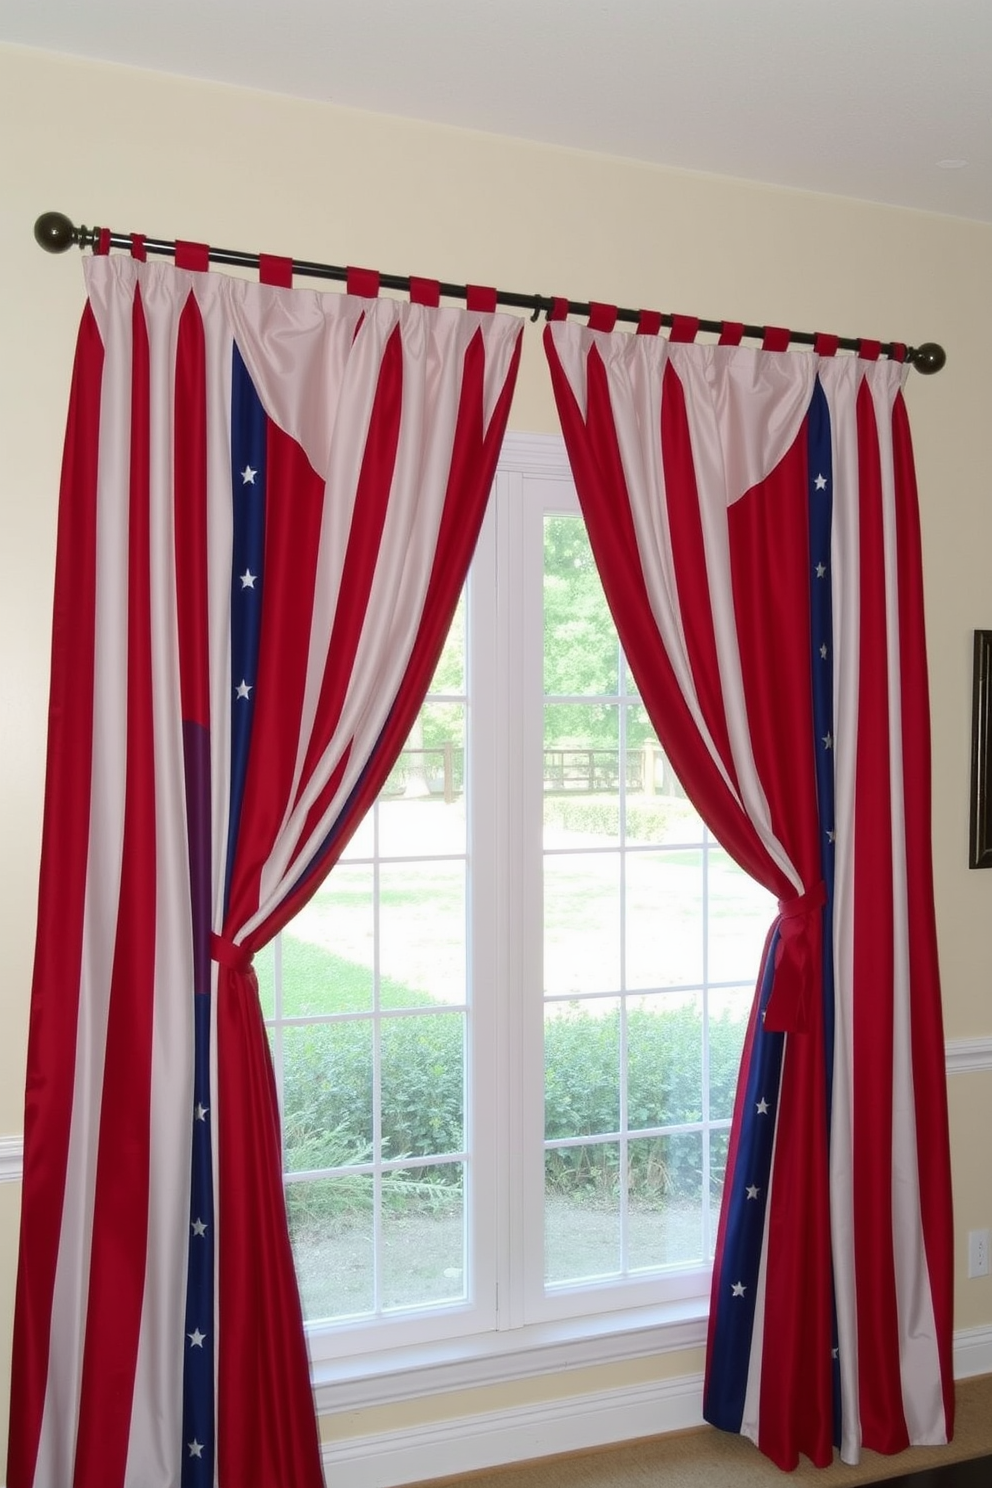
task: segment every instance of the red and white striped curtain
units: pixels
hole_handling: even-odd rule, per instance
[[[738,1086],[713,1277],[705,1401],[707,1420],[750,1437],[783,1469],[793,1469],[801,1452],[823,1466],[836,1446],[853,1463],[862,1445],[884,1453],[948,1440],[952,1431],[952,1238],[945,1078],[931,873],[929,729],[918,510],[901,366],[864,347],[859,358],[692,344],[693,328],[676,323],[673,338],[615,333],[606,307],[595,307],[591,327],[555,322],[544,333],[560,417],[592,548],[621,638],[653,725],[690,797],[719,840],[781,901],[768,940]]]
[[[22,1216],[7,1488],[316,1488],[322,1478],[306,1350],[283,1203],[278,1109],[250,957],[316,889],[384,781],[422,702],[466,574],[494,472],[516,374],[521,322],[492,314],[494,295],[475,297],[485,308],[438,309],[436,286],[418,283],[419,304],[377,299],[369,278],[331,296],[206,273],[205,255],[189,244],[172,267],[114,255],[86,261],[89,297],[80,328],[62,475],[39,926],[29,1039]]]

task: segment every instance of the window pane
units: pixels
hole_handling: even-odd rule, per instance
[[[445,1013],[426,1016],[396,1016],[384,1020],[381,1027],[381,1106],[382,1154],[384,1160],[458,1153],[464,1149],[464,1014]]]
[[[613,1142],[552,1149],[545,1154],[545,1275],[548,1283],[571,1282],[620,1273],[619,1143]]]
[[[626,860],[626,985],[633,989],[669,986],[698,986],[703,981],[703,859],[701,850],[674,850],[628,853]]]
[[[546,516],[544,527],[544,691],[549,695],[616,694],[618,685],[619,646],[581,517],[576,515]]]
[[[425,704],[379,799],[379,853],[385,857],[419,857],[424,855],[464,854],[466,847],[466,824],[464,803],[465,712],[463,703]]]
[[[742,981],[745,977],[753,983],[758,973],[762,950],[769,926],[778,911],[775,898],[740,868],[723,849],[713,844],[709,851],[709,952],[710,980],[714,982]]]
[[[697,1122],[702,1119],[703,1023],[702,999],[696,996],[661,996],[630,999],[627,1016],[628,1080],[628,1123],[631,1130]]]
[[[380,971],[384,988],[383,1006],[427,1006],[437,1003],[462,1004],[466,1001],[465,862],[422,861],[413,863],[383,864],[379,874]]]
[[[466,1295],[464,1193],[463,1164],[455,1163],[383,1174],[382,1261],[382,1302],[387,1309],[460,1300]]]
[[[620,987],[620,854],[611,853],[570,853],[545,857],[544,873],[544,983],[547,994],[564,995],[615,989]]]
[[[307,1320],[324,1320],[370,1312],[374,1307],[374,1185],[372,1176],[356,1174],[338,1178],[307,1181],[287,1184],[287,1207],[304,1315]]]
[[[604,1135],[618,1131],[620,1123],[620,1016],[618,999],[593,999],[581,1004],[548,1004],[545,1015],[545,1116],[546,1136],[549,1140],[586,1135]]]
[[[713,1120],[731,1119],[742,1052],[753,994],[749,989],[713,992],[710,996],[709,1019],[710,1061],[710,1115]]]
[[[287,1171],[301,1171],[366,1163],[373,1155],[372,1097],[373,1081],[372,1022],[366,1019],[352,1019],[336,1022],[283,1028],[284,1149]]]
[[[690,1264],[701,1260],[703,1252],[702,1210],[702,1133],[694,1132],[631,1141],[628,1146],[629,1203],[628,1224],[629,1265],[633,1269]]]
[[[292,1017],[371,1010],[373,995],[373,880],[371,867],[338,864],[309,903],[295,917],[282,935],[282,957],[283,1017]]]

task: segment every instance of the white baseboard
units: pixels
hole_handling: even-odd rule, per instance
[[[322,1453],[327,1488],[395,1488],[426,1479],[460,1475],[525,1460],[582,1450],[702,1426],[702,1375],[694,1374],[642,1385],[599,1392],[387,1432],[324,1443]],[[958,1331],[954,1341],[954,1377],[961,1379],[992,1372],[992,1326]]]

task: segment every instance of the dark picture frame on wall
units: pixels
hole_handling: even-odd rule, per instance
[[[992,868],[992,759],[990,755],[990,730],[992,706],[992,630],[975,630],[974,636],[972,731],[972,754],[969,867],[974,868]]]

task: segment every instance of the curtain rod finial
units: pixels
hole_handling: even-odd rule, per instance
[[[912,357],[912,364],[921,374],[930,375],[940,371],[946,363],[946,352],[940,344],[927,342],[916,348]]]
[[[34,235],[37,243],[49,253],[64,253],[78,241],[77,230],[67,216],[58,212],[47,212],[38,217],[34,227]]]

